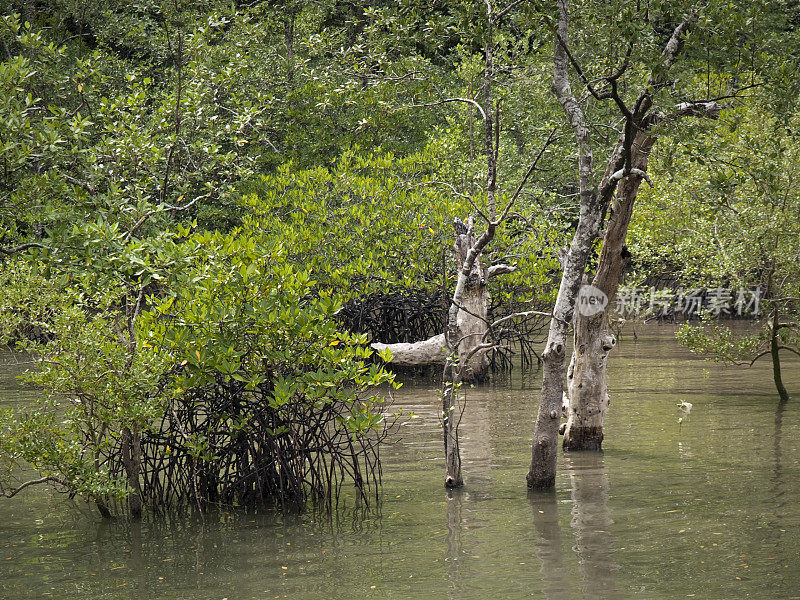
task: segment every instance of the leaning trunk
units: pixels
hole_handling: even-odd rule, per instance
[[[607,385],[607,357],[617,340],[609,333],[607,317],[609,308],[615,297],[630,256],[625,246],[625,241],[642,176],[633,173],[619,183],[612,206],[612,211],[607,224],[596,274],[592,282],[593,286],[603,292],[607,298],[606,310],[594,315],[586,315],[577,310],[574,320],[574,345],[572,358],[568,372],[568,405],[567,422],[563,444],[564,450],[602,450],[604,418],[609,404]],[[631,167],[646,173],[648,155],[656,139],[640,131],[634,139],[631,154]]]
[[[778,324],[778,310],[777,303],[774,304],[770,327],[770,350],[773,368],[773,377],[781,402],[786,402],[790,399],[782,380],[782,376],[779,352],[780,348],[780,344],[778,336],[779,325]]]

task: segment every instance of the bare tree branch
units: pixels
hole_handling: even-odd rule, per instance
[[[516,267],[511,265],[501,264],[497,264],[499,265],[494,265],[488,268],[488,278],[492,278],[503,274],[507,274],[516,271]]]
[[[539,162],[547,148],[557,139],[555,136],[556,127],[550,133],[547,139],[539,151],[533,162],[518,185],[510,200],[506,205],[501,216],[497,221],[497,225],[504,220],[508,215],[511,208],[526,184],[530,176],[536,169]]]
[[[496,19],[500,19],[520,4],[526,0],[515,0],[510,4],[496,14]]]
[[[95,188],[86,182],[76,179],[65,173],[61,171],[57,171],[59,175],[69,183],[73,185],[85,190],[90,196],[96,196],[96,192]]]
[[[437,106],[443,104],[453,102],[460,102],[469,104],[476,108],[480,113],[483,119],[486,119],[486,113],[479,103],[472,99],[459,97],[454,97],[452,98],[446,98],[438,101],[426,103],[415,104],[399,107],[392,110],[391,112],[396,112],[416,108]]]
[[[201,199],[211,197],[211,192],[208,193],[204,195],[195,197],[192,201],[182,206],[162,204],[144,214],[133,226],[129,231],[125,238],[126,242],[130,240],[137,230],[153,215],[164,210],[181,211],[189,209]]]

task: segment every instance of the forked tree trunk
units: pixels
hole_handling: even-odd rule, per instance
[[[598,99],[611,98],[621,110],[624,124],[620,142],[608,162],[606,172],[597,189],[594,188],[588,126],[582,109],[571,90],[568,73],[569,0],[558,0],[558,23],[554,45],[553,91],[563,108],[576,134],[579,162],[580,220],[565,263],[544,357],[542,393],[534,434],[531,466],[527,478],[529,487],[543,489],[554,486],[556,466],[557,431],[562,402],[564,354],[567,330],[572,321],[575,299],[588,255],[587,243],[591,245],[607,206],[617,190],[620,198],[630,197],[626,207],[619,202],[615,205],[616,223],[609,223],[607,244],[602,247],[607,259],[598,267],[597,282],[615,293],[625,257],[624,242],[636,192],[645,171],[636,166],[635,161],[645,161],[653,141],[646,133],[652,125],[691,115],[716,117],[722,108],[714,101],[680,103],[672,115],[657,112],[648,114],[653,105],[653,90],[667,83],[654,71],[631,109],[619,94],[619,79],[628,67],[627,61],[618,73],[605,79],[608,86],[601,95],[582,74],[583,79],[592,95]],[[577,398],[570,398],[570,412],[565,441],[567,447],[599,447],[602,437],[602,417],[608,404],[605,386],[605,359],[610,345],[604,316],[599,316],[596,322],[576,323],[577,347],[574,363],[572,390]],[[695,14],[689,13],[673,31],[662,52],[662,72],[670,68],[683,47],[684,37]],[[586,402],[583,390],[592,390],[593,403]]]
[[[599,232],[605,199],[605,191],[595,189],[593,178],[593,156],[589,141],[589,129],[582,109],[572,93],[568,76],[568,59],[565,47],[568,38],[569,8],[568,0],[559,0],[558,38],[554,43],[554,69],[552,89],[561,104],[575,131],[579,154],[578,164],[580,200],[579,221],[571,244],[564,260],[561,280],[551,320],[547,342],[543,355],[543,377],[540,403],[535,426],[530,467],[526,478],[528,487],[535,490],[552,489],[555,484],[558,432],[562,408],[567,334],[572,321],[576,298],[593,243]]]
[[[477,348],[486,341],[485,337],[489,329],[488,310],[490,300],[487,284],[490,276],[479,254],[470,268],[469,275],[465,277],[463,292],[458,299],[453,299],[458,309],[455,313],[457,349],[462,382],[486,379],[489,364],[486,352]],[[467,264],[469,250],[476,245],[471,220],[466,229],[457,225],[454,246],[456,264],[462,266]],[[449,340],[452,348],[453,339]],[[448,324],[448,330],[452,325]]]
[[[558,429],[562,412],[563,380],[568,329],[572,320],[576,297],[593,242],[596,238],[601,216],[599,209],[591,206],[587,209],[582,207],[580,220],[566,260],[551,324],[546,348],[543,354],[543,370],[542,391],[532,447],[531,465],[527,477],[528,488],[545,491],[555,486]]]
[[[722,108],[717,102],[680,103],[671,115],[654,112],[645,117],[641,127],[634,137],[630,150],[630,174],[618,182],[606,228],[596,273],[591,285],[604,293],[608,300],[606,310],[596,315],[585,315],[577,312],[574,319],[574,350],[568,373],[568,407],[563,446],[565,450],[602,450],[604,418],[610,402],[607,386],[607,358],[616,341],[608,326],[608,314],[613,304],[625,269],[630,259],[625,243],[639,188],[647,170],[648,157],[657,138],[648,132],[654,125],[687,117],[718,118]]]
[[[609,301],[605,310],[593,315],[583,314],[579,308],[574,315],[574,344],[573,353],[567,375],[568,397],[567,421],[563,444],[564,450],[601,450],[603,438],[603,424],[609,401],[607,386],[607,361],[609,353],[616,343],[608,328],[608,313],[616,295],[622,275],[630,256],[625,247],[625,241],[642,175],[632,174],[619,183],[607,224],[596,274],[592,282],[593,286],[605,294]],[[635,138],[631,154],[631,167],[645,173],[649,154],[655,139],[641,131]]]

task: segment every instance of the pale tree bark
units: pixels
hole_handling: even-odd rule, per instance
[[[627,259],[624,242],[636,194],[642,178],[646,179],[646,159],[653,142],[647,132],[652,125],[700,112],[718,115],[720,108],[714,101],[684,103],[677,106],[674,115],[652,112],[653,95],[668,84],[668,80],[653,73],[632,107],[627,106],[619,92],[619,80],[628,68],[628,57],[615,73],[603,78],[604,91],[598,91],[581,69],[568,47],[569,15],[568,0],[558,0],[559,15],[554,55],[553,91],[564,109],[576,134],[579,158],[580,220],[572,243],[564,261],[562,277],[544,358],[542,393],[534,434],[531,464],[527,479],[530,488],[548,489],[554,486],[555,480],[558,424],[560,420],[563,393],[564,353],[568,328],[572,321],[575,299],[589,254],[588,246],[593,242],[615,190],[619,193],[606,234],[605,261],[599,268],[597,282],[614,295]],[[614,341],[608,333],[603,314],[584,321],[579,316],[575,324],[576,350],[571,369],[569,411],[565,442],[567,448],[599,449],[602,441],[602,419],[608,404],[605,361]],[[597,100],[613,99],[623,118],[623,131],[618,144],[610,157],[603,177],[596,191],[592,185],[592,157],[584,114],[569,87],[568,66],[571,62],[590,93]],[[676,27],[662,52],[662,71],[669,70],[680,52],[693,15],[689,15]]]
[[[459,299],[453,298],[448,316],[448,329],[454,324],[453,338],[459,359],[461,381],[480,381],[488,376],[489,361],[486,350],[481,348],[489,328],[488,311],[490,297],[487,285],[489,278],[513,271],[513,267],[499,264],[487,269],[479,256],[469,259],[472,265],[467,276],[461,274],[468,259],[469,251],[476,243],[471,219],[467,225],[457,219],[454,223],[455,230],[454,253],[456,263],[459,267]],[[447,334],[443,333],[418,342],[385,344],[377,342],[370,344],[374,350],[388,349],[391,353],[390,364],[405,367],[419,367],[431,365],[446,365],[448,353]],[[453,307],[457,310],[451,314]]]
[[[625,241],[642,175],[631,175],[619,183],[607,224],[597,271],[591,284],[606,295],[609,303],[606,310],[589,317],[577,310],[574,319],[574,341],[573,354],[567,374],[568,397],[567,422],[563,444],[564,450],[600,450],[603,438],[603,420],[609,404],[606,373],[608,354],[617,342],[608,327],[608,308],[614,300],[622,275],[630,256],[625,247]],[[643,132],[636,135],[632,150],[631,168],[646,173],[648,155],[655,140]]]
[[[653,127],[689,116],[718,118],[722,107],[714,101],[678,104],[673,113],[654,112],[641,119],[636,118],[636,133],[629,149],[625,148],[624,140],[620,141],[617,150],[625,155],[625,170],[630,172],[618,182],[606,227],[596,272],[591,285],[604,293],[608,300],[606,310],[591,316],[577,313],[574,321],[573,354],[567,374],[568,396],[567,421],[564,427],[563,449],[568,450],[598,451],[602,449],[604,419],[610,403],[607,378],[608,355],[617,342],[609,329],[608,316],[631,255],[624,245],[641,183],[647,176],[648,158],[657,138],[650,132]],[[683,24],[676,29],[664,52],[679,52],[680,44],[676,41],[685,31]],[[637,105],[649,110],[650,102],[643,94]],[[675,57],[669,54],[665,59],[665,64],[671,64]]]
[[[579,221],[571,244],[563,262],[562,276],[550,325],[547,343],[543,355],[543,375],[540,404],[535,427],[530,468],[527,477],[528,486],[533,489],[544,490],[555,486],[558,429],[560,422],[567,337],[574,310],[575,300],[591,250],[592,245],[598,234],[602,218],[602,208],[605,194],[603,189],[598,193],[593,181],[593,156],[589,141],[589,131],[583,110],[571,91],[568,75],[568,58],[566,48],[569,24],[569,0],[558,0],[559,16],[556,40],[554,44],[554,65],[552,89],[563,108],[575,132],[578,150],[580,208]]]
[[[494,237],[495,225],[492,221],[481,237],[475,242],[472,218],[466,225],[457,220],[455,250],[459,269],[455,288],[449,310],[445,338],[448,355],[444,367],[442,393],[442,411],[445,454],[445,486],[451,488],[463,486],[457,428],[460,417],[458,401],[458,391],[465,376],[473,376],[487,367],[484,351],[476,351],[471,357],[463,350],[468,346],[476,346],[484,342],[483,337],[488,329],[487,311],[488,305],[484,300],[487,272],[479,257],[485,247]]]
[[[456,329],[457,351],[462,380],[480,380],[486,377],[489,364],[486,352],[478,348],[484,341],[489,328],[489,294],[487,286],[489,275],[480,256],[476,256],[469,273],[465,278],[463,292],[458,303],[458,309],[456,313]],[[462,222],[456,222],[456,237],[454,246],[457,265],[467,265],[469,249],[475,246],[472,220],[465,228]]]
[[[388,349],[391,353],[390,363],[395,366],[408,367],[421,367],[431,365],[444,365],[446,358],[446,346],[444,332],[423,341],[408,343],[397,343],[387,344],[376,342],[372,343],[371,347],[376,350],[381,351]]]

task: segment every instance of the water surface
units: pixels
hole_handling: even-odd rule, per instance
[[[10,500],[0,498],[0,598],[260,599],[445,598],[500,600],[522,598],[800,598],[800,360],[785,361],[786,385],[798,400],[779,407],[766,362],[748,370],[704,363],[677,345],[670,327],[654,327],[639,331],[638,342],[627,335],[614,351],[610,366],[612,404],[607,418],[604,454],[560,454],[556,493],[529,495],[524,484],[539,386],[538,374],[514,374],[468,391],[461,432],[466,489],[452,494],[442,489],[443,465],[435,381],[409,383],[395,394],[395,405],[405,412],[390,444],[383,449],[384,481],[379,509],[366,514],[346,505],[330,520],[303,515],[211,513],[204,525],[193,518],[102,521],[89,506],[33,488]],[[22,407],[36,392],[20,389],[13,378],[22,368],[5,355],[0,380],[0,404]],[[693,403],[691,414],[679,425],[679,401]]]

